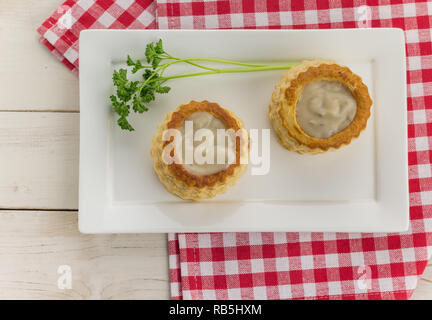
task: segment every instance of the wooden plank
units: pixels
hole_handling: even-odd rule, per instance
[[[44,46],[38,41],[39,35],[36,30],[46,18],[48,18],[64,1],[60,0],[28,1],[16,0],[0,0],[0,36],[2,48],[0,52],[0,85],[1,91],[0,110],[79,110],[78,79]]]
[[[424,273],[419,280],[417,287],[413,294],[411,298],[413,300],[432,300],[432,259],[431,259]]]
[[[161,234],[96,235],[83,235],[78,232],[76,212],[11,211],[10,211],[0,211],[0,299],[169,299],[167,246],[166,235]],[[66,273],[57,273],[60,265],[71,266],[72,289],[58,289],[58,279]]]
[[[78,209],[78,170],[79,148],[79,114],[75,113],[17,112],[0,112],[0,208],[9,208]]]

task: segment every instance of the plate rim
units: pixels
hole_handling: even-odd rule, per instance
[[[376,29],[323,29],[301,30],[271,30],[267,29],[251,30],[238,29],[234,30],[122,30],[85,30],[80,33],[80,50],[79,55],[80,65],[86,66],[87,60],[87,45],[93,35],[97,36],[100,33],[143,33],[152,34],[175,33],[271,33],[327,33],[332,34],[340,32],[345,33],[353,33],[372,32],[375,34],[382,33],[386,34],[389,32],[394,34],[399,37],[403,48],[401,57],[403,61],[401,70],[404,90],[400,93],[403,97],[402,102],[404,108],[402,128],[404,132],[405,137],[402,142],[405,153],[404,161],[403,165],[405,169],[403,174],[405,179],[406,193],[406,213],[403,222],[401,218],[397,226],[375,230],[364,228],[359,229],[355,227],[351,230],[344,228],[343,230],[336,228],[332,230],[328,228],[310,228],[309,230],[301,228],[295,230],[283,227],[284,230],[279,229],[276,227],[272,230],[253,230],[250,228],[243,230],[237,226],[235,230],[227,227],[217,230],[211,228],[182,228],[164,227],[148,229],[142,228],[126,230],[116,229],[111,227],[107,228],[107,223],[113,223],[105,220],[104,214],[110,209],[100,200],[104,195],[98,195],[94,201],[90,203],[87,196],[88,189],[85,183],[87,179],[84,172],[89,170],[86,166],[84,152],[84,146],[87,141],[83,140],[83,134],[80,134],[79,206],[78,214],[79,218],[79,230],[83,233],[107,233],[166,232],[213,232],[234,231],[297,231],[328,232],[332,231],[337,232],[389,232],[406,231],[409,226],[409,201],[408,178],[407,117],[406,70],[405,37],[402,29],[396,28],[378,28]],[[80,125],[80,133],[85,132],[88,127],[89,122],[86,116],[84,96],[86,79],[86,70],[82,68],[79,75],[80,79],[80,106],[81,110]],[[92,211],[104,211],[97,218],[95,213],[84,213]],[[107,185],[106,179],[97,185],[101,186],[101,183]],[[108,195],[105,194],[105,201]]]

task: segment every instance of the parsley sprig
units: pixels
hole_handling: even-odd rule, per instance
[[[131,111],[138,113],[142,113],[148,110],[149,103],[155,100],[157,94],[165,94],[170,91],[170,87],[165,85],[168,80],[222,73],[227,73],[250,72],[272,70],[288,69],[295,64],[274,65],[256,64],[252,64],[220,59],[202,58],[187,58],[183,59],[172,56],[164,50],[162,40],[148,44],[145,51],[146,65],[140,60],[134,60],[128,55],[126,62],[131,69],[132,74],[142,71],[142,80],[133,81],[128,79],[128,71],[124,67],[118,70],[114,70],[112,79],[115,87],[115,94],[111,95],[110,98],[114,111],[119,117],[117,122],[120,127],[125,130],[133,131],[134,129],[127,119]],[[163,75],[167,68],[178,63],[185,63],[205,71],[169,76]],[[241,66],[236,68],[226,68],[222,69],[209,67],[201,63],[203,62],[216,62],[222,64],[227,64]]]

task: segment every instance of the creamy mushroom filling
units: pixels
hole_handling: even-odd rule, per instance
[[[200,176],[209,175],[222,171],[228,168],[230,164],[230,159],[235,159],[235,140],[227,135],[218,139],[218,129],[222,129],[226,130],[225,124],[219,119],[210,113],[206,112],[195,112],[186,118],[185,121],[179,129],[182,135],[182,162],[183,166],[189,173]],[[193,159],[188,160],[188,154],[193,155]],[[193,125],[192,130],[188,130],[188,126]],[[227,142],[231,138],[231,143]]]
[[[337,81],[323,80],[319,80],[307,84],[303,90],[296,106],[296,120],[302,130],[310,136],[318,138],[327,138],[345,129],[353,120],[355,116],[357,108],[356,101],[350,90],[342,83]]]

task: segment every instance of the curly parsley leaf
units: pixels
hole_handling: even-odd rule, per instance
[[[142,113],[146,111],[148,111],[148,109],[144,104],[142,99],[137,95],[135,95],[133,99],[133,110],[138,113]]]
[[[169,92],[171,88],[167,86],[163,86],[159,85],[157,86],[156,86],[155,90],[157,93],[164,94]]]
[[[127,117],[120,117],[117,121],[118,124],[123,130],[134,131],[134,129],[131,125],[126,118]]]

